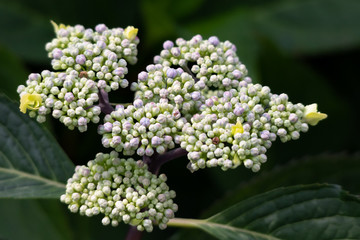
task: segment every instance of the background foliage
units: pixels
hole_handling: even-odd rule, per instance
[[[0,90],[17,102],[16,86],[24,83],[28,74],[51,68],[43,46],[55,36],[49,20],[70,25],[79,24],[92,28],[100,22],[110,27],[133,25],[140,29],[139,63],[129,68],[128,80],[135,81],[138,73],[151,63],[152,57],[160,52],[163,41],[180,37],[187,39],[198,33],[206,37],[216,35],[222,40],[229,40],[237,46],[240,59],[248,68],[250,76],[256,81],[271,88],[274,93],[288,93],[291,102],[318,103],[320,111],[327,113],[329,117],[296,141],[283,144],[277,141],[269,151],[269,159],[260,172],[255,174],[241,167],[225,173],[218,169],[207,169],[192,174],[186,170],[187,159],[181,159],[167,164],[161,169],[169,176],[168,185],[178,193],[176,200],[180,207],[177,216],[194,218],[207,217],[239,200],[282,186],[306,183],[325,182],[339,184],[354,194],[360,194],[359,186],[353,183],[359,182],[359,157],[358,152],[360,148],[358,120],[360,116],[358,109],[359,99],[358,68],[360,56],[360,2],[356,0],[270,0],[243,1],[229,0],[217,1],[193,0],[171,1],[164,0],[118,1],[70,1],[16,0],[10,1],[0,0]],[[120,239],[125,235],[127,227],[122,225],[116,228],[101,226],[99,218],[86,218],[71,214],[58,200],[0,200],[0,238],[14,239],[46,239],[50,236],[57,236],[61,239],[95,239],[103,235]],[[74,164],[84,164],[103,149],[94,125],[85,133],[71,132],[55,121],[45,123]],[[170,229],[162,232],[158,230],[151,234],[145,234],[145,239],[163,239],[171,237],[180,239],[184,236],[194,236],[201,233],[197,230],[184,230]],[[110,95],[111,102],[130,102],[133,94],[126,89]],[[9,230],[16,225],[17,231]],[[7,113],[2,109],[1,115]]]

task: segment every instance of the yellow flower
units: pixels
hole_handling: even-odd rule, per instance
[[[59,25],[54,22],[55,21],[50,20],[50,21],[54,28],[55,33],[56,33],[60,30],[59,29],[70,27],[63,24],[61,24]]]
[[[134,26],[128,26],[124,31],[124,33],[123,33],[126,38],[130,40],[136,39],[135,38],[138,32],[138,29],[133,27]]]
[[[238,133],[243,133],[244,131],[243,127],[241,123],[242,122],[237,122],[236,125],[232,126],[231,130],[231,134],[234,135]]]
[[[327,114],[322,113],[318,112],[317,108],[317,104],[315,103],[313,104],[312,104],[305,106],[304,116],[303,118],[304,122],[305,122],[313,126],[317,125],[319,121],[327,118]]]
[[[33,94],[28,93],[21,95],[20,103],[20,107],[19,107],[21,112],[26,113],[26,111],[27,109],[34,110],[38,109],[40,106],[42,102],[42,100],[41,95],[37,94]]]

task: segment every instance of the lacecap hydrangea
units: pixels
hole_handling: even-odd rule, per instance
[[[58,25],[53,23],[57,37],[45,45],[54,71],[47,70],[29,75],[26,85],[17,87],[20,98],[20,110],[40,122],[44,122],[48,113],[71,129],[86,131],[88,122],[99,123],[101,112],[106,114],[97,131],[103,136],[101,141],[104,147],[112,149],[111,153],[100,153],[85,165],[76,167],[74,175],[68,180],[65,193],[61,197],[61,201],[67,204],[70,210],[88,216],[103,214],[102,224],[116,226],[121,222],[136,226],[139,231],[152,231],[155,224],[163,230],[178,208],[173,201],[176,194],[167,185],[164,173],[157,176],[158,168],[152,168],[159,156],[166,157],[169,150],[176,148],[181,153],[186,153],[189,160],[188,169],[194,171],[208,167],[220,167],[223,171],[243,165],[255,172],[260,170],[262,164],[267,161],[266,153],[276,139],[285,142],[298,139],[301,133],[328,116],[317,111],[317,104],[304,105],[300,103],[292,103],[287,95],[272,93],[269,87],[253,82],[246,68],[237,55],[235,45],[228,41],[221,42],[215,35],[205,40],[199,34],[188,40],[179,37],[175,42],[165,41],[161,51],[131,85],[131,89],[134,93],[134,99],[128,106],[118,105],[113,109],[108,101],[108,92],[127,87],[129,83],[125,77],[128,72],[127,64],[135,64],[137,60],[137,46],[139,42],[136,28],[132,27],[111,29],[101,23],[93,29],[86,29],[80,25],[72,26]],[[133,156],[127,159],[119,156]]]
[[[29,110],[29,115],[36,118],[37,122],[45,122],[47,114],[52,114],[53,117],[58,119],[70,129],[78,128],[82,132],[87,130],[87,125],[90,121],[97,124],[99,120],[100,109],[98,105],[100,90],[107,92],[127,87],[129,83],[125,77],[128,72],[127,64],[135,64],[137,61],[137,46],[139,42],[137,35],[137,29],[133,27],[109,29],[106,25],[102,24],[97,25],[94,29],[85,29],[82,25],[70,26],[61,25],[59,26],[54,23],[56,37],[50,42],[46,44],[46,49],[51,60],[53,71],[45,70],[39,74],[34,73],[29,75],[26,85],[19,86],[17,90],[21,99],[21,103],[20,110],[25,113]]]

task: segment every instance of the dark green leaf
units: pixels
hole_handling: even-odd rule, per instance
[[[65,217],[65,210],[61,205],[59,201],[48,201],[28,200],[0,199],[0,206],[1,215],[0,220],[0,239],[23,240],[23,239],[32,240],[46,240],[50,239],[55,240],[71,239],[72,231]]]
[[[360,200],[356,197],[344,191],[337,185],[316,184],[314,185],[302,185],[284,188],[280,188],[251,198],[240,202],[233,206],[205,220],[179,219],[174,219],[170,221],[169,225],[174,226],[199,228],[220,239],[269,240],[288,239],[294,240],[349,239],[360,239]]]
[[[3,96],[0,96],[0,194],[0,198],[58,198],[65,190],[65,182],[73,174],[74,166],[50,134],[37,123],[19,111],[18,106]]]

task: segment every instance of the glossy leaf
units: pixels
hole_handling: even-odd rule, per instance
[[[313,185],[302,185],[277,189],[269,192],[264,193],[240,202],[229,208],[205,220],[179,219],[170,220],[169,226],[177,226],[198,228],[203,230],[219,239],[270,240],[290,240],[305,239],[309,240],[336,239],[360,239],[360,202],[359,198],[349,194],[336,185],[318,184]]]
[[[20,112],[17,105],[4,96],[0,96],[0,194],[0,198],[58,198],[65,190],[65,182],[73,174],[74,166],[52,136],[36,122],[32,120],[26,115]]]

